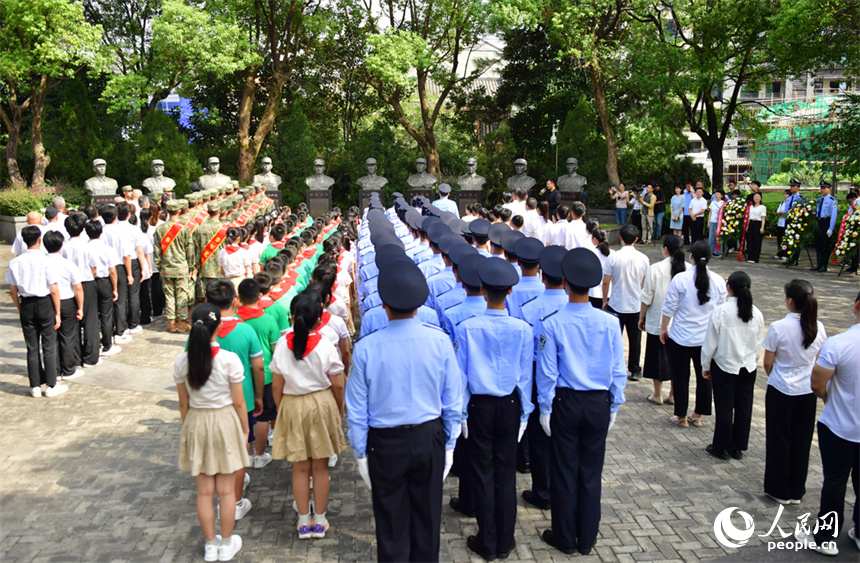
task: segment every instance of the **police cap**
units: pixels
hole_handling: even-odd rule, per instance
[[[475,288],[479,288],[482,284],[478,272],[479,265],[485,261],[490,259],[476,252],[471,253],[462,258],[458,264],[458,275],[463,284]]]
[[[588,249],[584,248],[576,248],[567,252],[562,261],[562,270],[565,279],[569,285],[584,288],[591,288],[596,286],[601,283],[603,276],[602,268],[600,262],[595,253]]]
[[[559,246],[554,245],[541,248],[539,256],[539,265],[544,274],[548,277],[560,280],[564,278],[562,267],[562,262],[567,252],[566,248]]]
[[[473,235],[478,236],[487,236],[491,226],[491,223],[485,219],[480,218],[472,221],[469,225],[470,230]]]
[[[416,309],[426,302],[429,295],[429,289],[425,277],[419,268],[413,262],[397,261],[389,264],[380,269],[377,286],[379,295],[384,304],[392,308],[403,311],[410,311]]]
[[[489,238],[492,243],[497,246],[501,246],[501,240],[503,235],[511,230],[507,224],[499,222],[491,224],[488,233]]]
[[[510,262],[502,259],[488,259],[481,263],[478,268],[478,273],[482,286],[492,289],[499,290],[508,290],[519,282],[519,277],[516,270]]]
[[[516,252],[515,247],[517,242],[527,237],[520,231],[510,230],[502,234],[501,241],[501,246],[506,253],[510,256],[519,256]]]

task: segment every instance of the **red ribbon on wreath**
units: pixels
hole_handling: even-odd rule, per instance
[[[717,252],[721,252],[721,247],[720,240],[722,229],[723,213],[726,207],[728,202],[724,201],[718,213],[718,218],[715,227],[716,228],[715,247]]]
[[[843,238],[849,217],[852,214],[850,209],[844,216],[841,222],[837,239],[837,241],[833,248],[832,252],[831,261],[832,265],[838,265],[838,259],[835,254],[835,252],[838,248]]]
[[[752,204],[748,203],[745,208],[744,215],[744,222],[742,235],[739,243],[738,256],[738,261],[743,261],[743,252],[747,229],[749,221],[749,213]]]

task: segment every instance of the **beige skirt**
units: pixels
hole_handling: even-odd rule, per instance
[[[336,402],[331,388],[304,395],[284,395],[281,401],[275,426],[272,453],[274,459],[286,459],[291,462],[298,462],[310,459],[326,459],[342,451],[347,447]]]
[[[205,409],[189,408],[182,430],[179,448],[179,468],[184,471],[191,471],[192,476],[203,475],[230,474],[250,464],[241,423],[233,405],[217,409]]]
[[[235,286],[237,293],[239,284],[246,278],[243,276],[238,276],[234,277],[228,278],[233,284]]]

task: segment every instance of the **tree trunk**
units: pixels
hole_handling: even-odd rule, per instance
[[[616,186],[620,183],[620,179],[618,171],[618,152],[617,143],[606,98],[605,87],[602,72],[596,61],[592,61],[589,74],[593,93],[607,145],[607,155],[606,168],[608,177],[610,184]]]
[[[724,166],[723,153],[723,142],[718,138],[710,138],[707,141],[700,135],[708,151],[712,164],[712,192],[717,189],[723,187],[723,170]]]
[[[39,87],[33,94],[33,98],[32,111],[33,115],[31,135],[33,144],[34,162],[34,168],[32,180],[32,188],[41,188],[44,184],[46,169],[50,163],[51,157],[46,153],[42,137],[42,129],[44,106],[48,91],[50,87],[47,75],[42,74]]]
[[[0,118],[8,134],[8,140],[5,153],[7,169],[10,181],[13,186],[26,186],[26,181],[21,175],[17,160],[17,152],[20,135],[22,116],[22,108],[10,100],[10,112],[8,114],[0,107]]]
[[[250,132],[253,104],[256,91],[256,67],[249,67],[245,73],[244,84],[238,111],[238,129],[237,138],[239,154],[238,173],[240,181],[248,181],[253,179],[253,167],[256,155],[251,158],[250,143]]]

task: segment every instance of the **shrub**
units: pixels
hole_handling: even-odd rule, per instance
[[[50,204],[54,194],[38,194],[25,187],[11,187],[0,191],[0,214],[11,216],[25,216],[28,212],[40,209]]]

